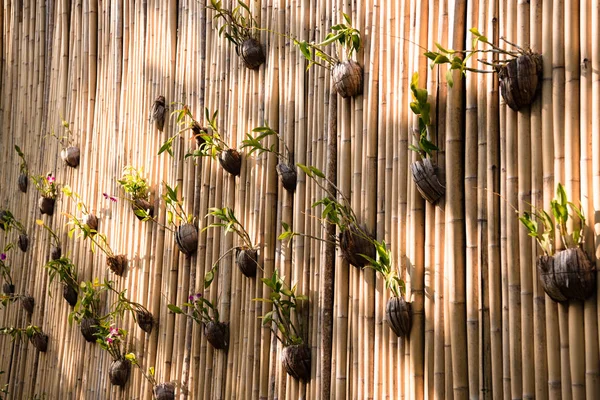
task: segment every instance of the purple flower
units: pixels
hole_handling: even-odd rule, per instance
[[[189,301],[191,302],[195,301],[203,296],[202,295],[201,293],[195,293],[197,294],[193,294],[188,297]]]
[[[1,261],[5,261],[7,257],[5,253],[1,253],[0,255],[0,259]]]
[[[113,344],[114,339],[109,337],[106,339],[107,343],[111,344],[112,342]]]
[[[50,175],[46,177],[46,179],[49,184],[53,184],[55,181],[55,177]]]
[[[110,195],[106,193],[103,193],[104,198],[113,202],[117,202],[117,198]]]
[[[111,327],[110,330],[110,335],[119,335],[119,332],[117,328]]]

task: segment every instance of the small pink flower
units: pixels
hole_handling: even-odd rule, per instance
[[[113,202],[117,202],[117,198],[110,195],[106,193],[103,193],[104,198]]]
[[[111,327],[110,330],[110,335],[119,335],[119,332],[117,328]]]
[[[7,257],[5,253],[1,253],[0,255],[0,259],[1,261],[5,261]]]
[[[49,184],[53,184],[55,181],[55,177],[50,175],[46,177],[47,181]]]
[[[109,344],[113,343],[114,339],[109,337],[109,338],[106,339],[107,343],[109,343]]]

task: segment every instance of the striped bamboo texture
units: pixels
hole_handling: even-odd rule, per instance
[[[250,0],[250,6],[263,28],[319,42],[345,11],[362,34],[363,46],[355,58],[365,69],[363,95],[350,99],[335,98],[327,70],[310,68],[287,38],[261,32],[268,60],[256,72],[246,69],[230,44],[218,35],[209,0],[21,0],[0,2],[0,208],[8,208],[25,226],[31,241],[28,252],[11,251],[15,291],[35,296],[35,310],[30,318],[16,303],[0,310],[0,326],[38,324],[50,337],[48,353],[38,353],[31,344],[0,337],[0,387],[6,383],[10,399],[28,399],[45,394],[47,399],[152,399],[151,387],[136,368],[124,389],[112,387],[108,380],[109,355],[83,339],[77,326],[66,323],[70,311],[56,282],[49,286],[44,265],[49,256],[49,237],[34,222],[40,217],[57,232],[77,267],[80,279],[109,278],[152,312],[159,323],[150,336],[141,331],[128,315],[121,324],[130,332],[126,344],[144,367],[155,366],[157,382],[176,381],[178,399],[522,399],[600,399],[599,312],[597,295],[583,303],[557,305],[543,293],[534,264],[540,250],[519,223],[512,207],[548,206],[558,181],[564,184],[571,199],[582,204],[588,220],[585,248],[595,261],[600,252],[600,0],[454,0]],[[218,124],[228,145],[238,147],[250,129],[267,123],[282,134],[296,162],[331,172],[362,223],[391,247],[394,263],[407,283],[407,299],[412,302],[413,326],[409,337],[397,339],[385,322],[385,305],[390,295],[372,269],[358,270],[315,240],[296,238],[289,247],[277,240],[282,221],[314,237],[326,234],[311,204],[323,196],[322,189],[300,172],[295,194],[286,193],[277,178],[274,155],[244,156],[241,176],[233,178],[211,159],[184,160],[185,153],[195,145],[186,134],[176,141],[174,158],[157,154],[162,143],[179,129],[170,117],[162,134],[149,121],[151,103],[161,93],[169,102],[184,102],[202,123],[205,108],[219,111]],[[126,201],[108,202],[101,193],[122,194],[116,181],[125,165],[142,166],[152,186],[152,197],[160,221],[165,222],[164,183],[178,184],[187,209],[202,228],[213,221],[204,218],[210,207],[231,207],[261,250],[257,279],[244,278],[230,256],[222,261],[218,276],[204,295],[218,304],[222,320],[230,322],[229,352],[213,350],[199,325],[167,311],[167,303],[183,303],[190,294],[203,291],[203,276],[220,256],[239,240],[216,229],[201,232],[197,254],[187,259],[177,251],[172,233],[155,224],[138,222]],[[456,49],[470,48],[473,25],[502,47],[501,36],[543,54],[544,69],[540,92],[532,106],[515,113],[501,99],[496,75],[469,74],[450,88],[445,81],[445,68],[430,69],[419,45],[433,50],[435,41]],[[287,376],[279,360],[281,346],[258,319],[269,307],[252,299],[269,295],[259,279],[277,269],[309,299],[303,321],[313,360],[310,383],[300,383]],[[74,203],[60,196],[54,216],[39,216],[36,191],[31,182],[26,195],[17,191],[19,164],[13,145],[23,148],[31,173],[54,173],[59,183],[70,185],[100,219],[99,231],[105,233],[115,253],[128,255],[129,269],[120,279],[107,270],[103,253],[92,253],[88,242],[68,238],[63,212],[75,212]],[[417,155],[407,149],[419,125],[410,110],[410,77],[417,71],[433,105],[431,137],[440,149],[433,158],[446,185],[446,196],[433,206],[423,200],[413,184],[409,167]],[[82,154],[78,169],[67,168],[59,158],[60,146],[46,134],[62,131],[61,117],[70,122]],[[17,237],[0,233],[0,248]],[[103,311],[115,298],[110,295],[103,299]]]

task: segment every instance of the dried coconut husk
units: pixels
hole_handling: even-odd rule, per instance
[[[162,95],[158,95],[153,104],[151,112],[151,118],[154,123],[155,128],[161,132],[163,131],[166,117],[166,98]]]
[[[239,176],[241,171],[241,167],[242,159],[241,154],[237,150],[233,149],[228,149],[219,153],[218,159],[221,166],[229,173],[234,176]]]
[[[174,400],[175,396],[175,385],[170,382],[165,383],[161,383],[153,387],[153,393],[156,400]]]
[[[356,267],[361,268],[368,264],[367,260],[361,255],[365,255],[373,259],[375,259],[376,250],[374,244],[365,237],[366,232],[366,227],[363,225],[360,226],[360,231],[355,225],[349,225],[349,227],[340,233],[340,248],[342,256],[347,262]],[[368,234],[368,236],[372,238],[372,235]]]
[[[114,273],[118,276],[122,276],[127,266],[127,257],[124,255],[118,255],[114,256],[109,256],[106,261],[108,268]]]
[[[50,259],[53,260],[57,260],[61,258],[62,252],[61,247],[52,245],[50,249]]]
[[[297,184],[297,172],[295,166],[291,166],[286,163],[279,163],[276,167],[277,172],[280,177],[284,189],[291,193],[295,191]]]
[[[290,345],[282,349],[281,359],[283,366],[288,374],[298,380],[301,380],[307,382],[310,380],[311,366],[311,352],[309,347],[305,344],[298,345]]]
[[[136,313],[136,320],[139,327],[145,332],[149,334],[151,334],[152,330],[153,330],[154,322],[153,316],[150,312],[142,310],[137,310]]]
[[[131,370],[131,362],[124,358],[115,360],[111,363],[109,371],[109,379],[112,385],[123,387],[127,382],[129,378]]]
[[[353,97],[362,93],[363,87],[363,69],[358,63],[352,60],[349,60],[344,62],[334,65],[331,72],[334,90],[344,98]]]
[[[96,341],[96,335],[98,332],[99,320],[95,318],[82,318],[80,326],[80,330],[82,334],[86,341],[91,343]]]
[[[154,217],[154,206],[148,201],[144,199],[136,199],[131,202],[131,207],[134,212],[134,213],[139,210],[143,211],[147,211],[150,217]],[[140,215],[135,214],[136,218],[140,219],[138,220],[143,220],[143,217],[139,216]]]
[[[221,322],[216,323],[212,321],[204,324],[204,331],[208,342],[216,349],[227,350],[229,342],[229,324]]]
[[[27,234],[23,233],[18,236],[18,241],[17,243],[19,248],[22,252],[26,252],[28,248],[29,244],[29,239]]]
[[[559,252],[552,256],[543,255],[539,257],[536,264],[542,286],[549,297],[558,302],[562,302],[574,300],[584,301],[595,291],[596,285],[596,272],[595,268],[583,250],[579,248],[571,248]]]
[[[98,219],[95,215],[91,214],[86,214],[83,218],[83,223],[88,226],[90,230],[95,231],[97,232],[98,226]],[[95,234],[93,231],[91,235]]]
[[[258,69],[260,65],[264,63],[266,59],[265,53],[263,47],[259,41],[253,38],[249,38],[244,40],[240,46],[236,49],[243,61],[245,66],[250,69],[254,70]]]
[[[410,166],[413,179],[419,191],[423,197],[425,199],[432,204],[434,204],[445,194],[445,187],[440,182],[436,174],[436,168],[433,164],[430,158],[427,157],[420,161],[417,161]]]
[[[35,302],[33,297],[31,296],[25,296],[21,298],[21,304],[23,309],[30,315],[33,313],[33,310]]]
[[[188,256],[196,252],[198,244],[198,231],[196,226],[188,223],[180,226],[177,230],[175,234],[176,243],[178,247],[181,252]]]
[[[409,334],[411,327],[412,317],[411,310],[411,304],[405,301],[404,297],[391,297],[388,301],[386,307],[386,319],[392,330],[398,337],[403,337]]]
[[[10,284],[6,282],[4,283],[3,284],[3,292],[8,295],[10,294],[14,294],[15,290],[15,288],[14,284]]]
[[[25,193],[27,192],[28,182],[28,177],[26,174],[22,173],[21,173],[18,178],[18,187],[21,192]]]
[[[68,167],[76,168],[80,162],[80,151],[79,147],[75,146],[71,146],[62,150],[60,154],[62,159]]]
[[[518,111],[522,108],[530,105],[533,101],[538,90],[538,82],[541,81],[543,64],[542,61],[542,56],[536,53],[529,53],[518,57],[510,61],[499,68],[498,73],[500,83],[499,83],[501,94],[508,106],[513,110]]]
[[[254,249],[242,248],[237,248],[236,251],[236,263],[243,274],[247,277],[251,278],[256,276],[256,272],[258,263],[258,250]]]
[[[55,199],[45,197],[41,196],[38,201],[38,206],[42,214],[48,214],[46,215],[52,216],[54,212],[55,204]]]
[[[204,135],[207,135],[208,129],[199,125],[196,121],[192,121],[191,127],[192,133],[198,147],[199,147],[206,142]]]
[[[63,298],[67,301],[69,305],[73,307],[77,304],[78,294],[77,290],[70,285],[66,284],[63,284]]]
[[[48,343],[49,338],[47,334],[43,333],[35,332],[29,339],[30,341],[37,350],[41,352],[45,352],[47,351]]]

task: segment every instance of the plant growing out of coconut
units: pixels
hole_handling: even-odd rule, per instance
[[[231,9],[223,8],[221,0],[211,0],[211,5],[206,7],[214,11],[214,20],[220,20],[222,24],[219,29],[219,36],[223,36],[235,46],[236,52],[242,59],[246,67],[253,70],[257,70],[261,64],[265,62],[266,58],[264,49],[260,42],[257,40],[260,29],[258,22],[252,13],[248,4],[240,0],[237,0],[237,5]]]
[[[173,304],[168,304],[168,308],[172,313],[183,315],[193,320],[198,324],[204,327],[204,332],[209,343],[216,349],[227,350],[229,343],[229,324],[220,321],[218,309],[206,298],[200,293],[189,295],[188,301],[181,306]]]
[[[3,293],[9,295],[14,294],[15,290],[11,275],[11,268],[7,260],[9,251],[12,249],[13,245],[12,243],[8,243],[0,254],[0,275],[4,281],[3,286]]]
[[[54,130],[45,136],[51,137],[57,140],[61,146],[62,149],[60,154],[61,158],[65,163],[69,167],[75,168],[79,165],[80,161],[80,148],[74,144],[74,135],[70,128],[70,124],[65,120],[61,118],[61,122],[63,129],[63,134],[61,135],[54,132]]]
[[[155,368],[150,366],[146,372],[139,362],[139,361],[134,353],[125,353],[125,358],[130,361],[132,365],[136,366],[140,371],[144,377],[150,384],[153,388],[153,395],[156,400],[173,400],[175,397],[175,386],[172,382],[168,382],[157,384],[155,376]]]
[[[524,107],[529,106],[533,101],[538,90],[538,84],[541,80],[543,64],[541,55],[527,48],[523,48],[501,37],[503,41],[515,50],[509,50],[503,49],[490,42],[488,38],[482,34],[476,27],[469,29],[473,36],[471,50],[459,50],[447,49],[436,43],[437,51],[428,51],[423,54],[432,61],[431,67],[438,65],[447,64],[449,67],[446,73],[446,79],[449,85],[453,86],[453,79],[452,75],[454,70],[460,71],[460,76],[466,75],[467,71],[478,73],[497,73],[500,81],[500,92],[505,101],[510,108],[517,111]],[[468,62],[471,56],[489,53],[493,55],[492,62],[480,59],[478,61],[493,68],[491,70],[485,70],[469,67]],[[485,50],[477,48],[479,42],[486,44],[491,48]],[[500,56],[506,57],[500,60]]]
[[[0,328],[0,335],[8,335],[12,337],[12,341],[25,341],[27,338],[39,352],[46,352],[48,344],[49,337],[43,331],[39,326],[33,325],[29,325],[24,328],[8,327],[4,327]]]
[[[121,178],[117,180],[117,181],[123,190],[129,197],[128,199],[135,214],[138,219],[143,219],[143,216],[138,215],[137,211],[141,210],[145,211],[144,215],[148,214],[152,217],[154,214],[154,207],[150,202],[149,185],[147,180],[144,176],[142,167],[138,168],[131,166],[126,166],[123,170]]]
[[[49,233],[50,241],[50,260],[56,260],[60,258],[62,253],[61,242],[59,237],[56,232],[43,222],[43,220],[37,219],[36,222],[37,225],[42,227]]]
[[[280,135],[272,129],[267,125],[254,128],[252,131],[257,136],[253,136],[249,133],[246,134],[246,139],[242,141],[242,149],[249,148],[248,156],[255,152],[260,155],[265,152],[273,154],[277,157],[279,162],[276,167],[277,172],[281,180],[283,186],[287,191],[292,193],[295,191],[297,183],[297,174],[296,167],[293,162],[292,154]],[[277,151],[278,143],[274,143],[268,147],[262,142],[270,136],[275,136],[285,149],[285,154]]]
[[[284,277],[280,276],[276,268],[270,277],[260,279],[271,291],[268,298],[256,298],[252,300],[272,305],[272,309],[261,316],[262,325],[271,328],[275,336],[279,340],[283,347],[281,358],[282,363],[287,373],[295,378],[306,382],[310,380],[311,362],[311,351],[304,339],[302,321],[302,316],[300,312],[300,302],[309,300],[305,295],[296,295],[297,285],[290,287],[285,283]]]
[[[96,343],[104,350],[108,352],[112,359],[109,371],[109,379],[112,385],[123,387],[127,382],[129,378],[131,370],[131,361],[126,357],[126,353],[124,349],[125,345],[124,341],[128,332],[124,329],[117,328],[107,320],[100,323],[96,335]]]
[[[326,196],[312,204],[312,208],[322,206],[321,220],[325,223],[335,224],[340,232],[338,236],[323,238],[293,231],[288,223],[282,222],[282,233],[278,236],[279,240],[286,240],[291,241],[294,237],[299,236],[335,244],[341,251],[342,256],[347,262],[356,267],[361,268],[365,266],[367,261],[362,255],[366,255],[374,259],[376,255],[375,241],[364,225],[358,223],[358,219],[351,206],[348,198],[334,185],[326,178],[322,171],[312,166],[306,166],[302,164],[296,165],[325,192]],[[328,188],[334,187],[333,191]]]
[[[143,331],[149,334],[151,333],[154,325],[154,321],[152,313],[144,306],[142,304],[129,300],[126,296],[127,289],[120,291],[116,290],[114,281],[107,280],[105,279],[104,285],[108,291],[116,294],[117,298],[111,307],[111,314],[122,318],[126,312],[129,312],[132,316],[134,320]]]
[[[17,245],[22,252],[26,252],[28,248],[29,244],[29,238],[24,227],[14,216],[9,210],[3,210],[2,215],[0,219],[0,228],[4,230],[8,234],[13,228],[18,232]]]
[[[445,186],[441,184],[436,174],[436,168],[431,159],[433,151],[439,150],[437,146],[429,140],[429,130],[431,126],[431,118],[430,116],[431,106],[428,100],[428,93],[426,89],[419,89],[418,84],[419,74],[415,72],[412,77],[410,87],[412,92],[413,100],[410,104],[411,111],[418,117],[419,128],[418,133],[413,131],[416,141],[416,145],[410,145],[409,149],[416,152],[422,160],[412,163],[410,167],[413,179],[419,191],[423,197],[433,205],[445,194]]]
[[[68,320],[71,325],[74,321],[78,323],[82,334],[87,342],[96,342],[96,336],[100,331],[101,322],[107,319],[107,316],[102,316],[100,310],[101,296],[106,291],[106,287],[99,282],[98,277],[93,280],[95,281],[81,282],[79,286],[79,297],[73,309],[68,316]]]
[[[18,301],[21,302],[22,307],[30,316],[33,312],[33,310],[35,303],[34,299],[31,295],[17,294],[0,294],[0,303],[4,308],[9,304],[14,303]]]
[[[582,208],[569,201],[565,190],[561,183],[557,183],[556,196],[550,203],[551,215],[543,209],[539,209],[533,206],[531,212],[524,212],[519,218],[520,222],[526,227],[528,234],[536,240],[542,250],[543,254],[538,257],[536,265],[541,280],[542,286],[549,297],[558,302],[574,300],[584,301],[594,292],[596,285],[596,268],[582,248],[586,223]],[[556,242],[556,236],[560,237],[560,242]]]
[[[29,173],[27,163],[25,159],[24,154],[18,145],[14,145],[14,149],[21,160],[20,165],[20,174],[18,178],[18,186],[20,191],[26,194],[28,185],[28,177]]]
[[[31,177],[38,192],[39,192],[40,196],[38,200],[38,206],[42,214],[53,215],[55,206],[56,199],[58,195],[59,184],[57,184],[54,176],[49,172],[46,176],[38,175],[32,175]]]
[[[77,304],[79,285],[77,281],[77,271],[75,266],[72,261],[66,254],[57,258],[51,258],[45,265],[45,269],[47,270],[49,277],[49,284],[51,284],[57,277],[62,285],[62,290],[63,298],[73,307]]]
[[[340,23],[331,27],[331,32],[328,33],[323,41],[319,43],[310,42],[293,39],[294,45],[298,47],[302,54],[309,62],[307,69],[314,65],[318,65],[331,71],[334,90],[344,98],[353,97],[362,93],[363,85],[363,69],[356,61],[352,60],[353,53],[358,52],[361,45],[361,36],[360,31],[352,27],[352,22],[350,17],[346,14],[342,13],[345,23]],[[336,45],[335,53],[328,53],[324,48],[332,43]]]

